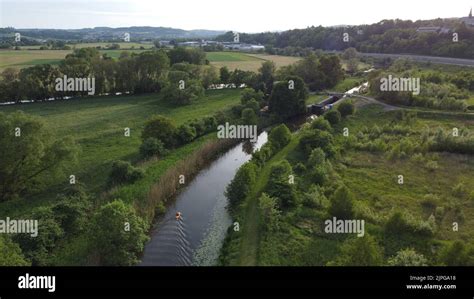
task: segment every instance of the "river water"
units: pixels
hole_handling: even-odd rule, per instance
[[[251,152],[261,147],[267,140],[267,132],[262,132],[259,136],[257,142],[253,144],[246,142],[241,143],[229,150],[215,161],[211,163],[209,167],[201,171],[177,197],[174,202],[168,209],[164,217],[153,227],[150,241],[146,244],[141,264],[143,266],[210,266],[216,264],[222,244],[226,235],[228,227],[232,224],[232,220],[227,210],[228,201],[224,194],[226,188],[235,175],[237,169],[251,158]],[[182,213],[182,219],[178,221],[175,216],[178,211]]]

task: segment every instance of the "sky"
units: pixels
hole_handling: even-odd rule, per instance
[[[252,32],[277,31],[312,26],[355,25],[376,23],[383,19],[409,19],[413,20],[467,16],[471,7],[474,7],[474,0],[441,1],[437,0],[332,0],[319,1],[313,0],[168,0],[7,0],[0,0],[0,27],[72,29],[98,27],[159,26],[186,29],[233,30],[239,32]]]

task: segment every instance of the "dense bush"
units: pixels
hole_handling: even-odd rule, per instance
[[[333,261],[328,263],[329,266],[380,266],[384,264],[383,257],[383,249],[377,242],[374,237],[367,234],[362,238],[354,238],[350,239],[343,244],[341,248],[341,252],[339,256]]]
[[[147,158],[155,156],[162,156],[166,154],[167,152],[162,142],[156,138],[150,137],[145,140],[141,145],[139,150],[142,158]]]
[[[279,206],[282,208],[288,208],[296,206],[297,202],[297,198],[295,185],[290,181],[290,175],[294,175],[291,166],[287,160],[283,160],[278,163],[272,165],[270,171],[270,177],[268,181],[265,189],[267,194],[272,197],[279,199]]]
[[[143,252],[145,242],[149,239],[146,232],[146,224],[141,218],[137,216],[132,208],[125,205],[121,200],[116,200],[101,207],[96,213],[92,219],[90,228],[91,230],[90,235],[92,239],[93,246],[99,255],[101,265],[108,266],[129,266],[134,265],[139,262],[138,256]]]
[[[439,263],[446,266],[473,266],[474,258],[469,256],[468,251],[464,242],[458,240],[445,247],[440,251],[438,259]]]
[[[254,185],[256,180],[257,166],[252,162],[248,162],[240,167],[231,183],[227,186],[226,191],[226,195],[231,205],[235,206],[245,199]]]
[[[194,140],[197,136],[196,129],[193,127],[187,124],[183,124],[177,128],[177,139],[179,144],[182,145],[186,144]]]
[[[146,122],[142,134],[142,140],[145,140],[149,138],[155,138],[159,140],[164,144],[166,148],[172,148],[176,143],[175,137],[176,135],[176,128],[171,119],[158,115],[154,116]]]
[[[330,131],[331,129],[331,124],[325,119],[321,117],[318,117],[317,119],[311,122],[311,126],[309,126],[313,129],[316,129],[324,131]]]
[[[109,185],[117,185],[127,183],[132,183],[144,177],[144,172],[142,169],[132,166],[129,162],[123,161],[114,161],[112,165],[111,171],[109,175]]]
[[[285,124],[280,124],[272,129],[269,134],[268,139],[269,140],[276,150],[278,150],[282,148],[288,144],[291,140],[291,133],[290,131]]]
[[[263,192],[258,200],[259,204],[260,222],[259,222],[263,232],[273,232],[279,229],[280,220],[281,216],[280,217],[280,212],[277,207],[277,203],[276,199],[271,197],[264,193]]]
[[[338,124],[341,120],[341,113],[337,110],[330,110],[324,114],[324,118],[329,121],[329,123],[332,125],[334,125]]]
[[[326,131],[316,130],[312,130],[303,133],[301,137],[299,142],[299,146],[300,150],[304,152],[305,154],[309,156],[313,149],[320,147],[326,154],[329,158],[335,154],[335,150],[332,145],[333,139],[332,135]]]
[[[355,107],[353,103],[352,102],[344,101],[337,107],[337,109],[340,113],[342,117],[345,117],[354,114],[355,110]]]
[[[258,121],[257,115],[255,113],[253,109],[249,108],[246,108],[242,110],[241,119],[243,124],[246,125],[257,125]]]
[[[24,256],[19,246],[8,237],[0,235],[0,266],[30,266],[31,264]]]
[[[396,255],[388,259],[388,265],[393,266],[426,266],[428,265],[428,261],[423,255],[418,253],[413,249],[405,249],[398,251]]]
[[[351,219],[354,214],[353,208],[354,204],[354,199],[352,194],[347,187],[343,185],[339,187],[331,197],[330,202],[329,212],[331,215],[340,219]]]

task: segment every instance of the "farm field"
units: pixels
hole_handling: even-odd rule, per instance
[[[301,58],[294,57],[290,57],[274,55],[252,54],[243,53],[239,52],[207,52],[207,58],[211,64],[219,68],[225,66],[231,70],[240,69],[246,71],[252,71],[256,72],[264,61],[268,61],[269,60],[275,62],[277,68],[291,64],[299,60]]]
[[[151,48],[155,45],[148,43],[149,44],[131,42],[120,42],[115,44],[119,44],[121,49],[129,49],[132,47],[138,48],[143,47],[146,49]],[[113,43],[107,42],[99,42],[95,43],[85,43],[71,44],[66,44],[72,48],[76,48],[97,47],[105,47],[112,44]],[[36,46],[21,46],[20,48],[23,50],[36,50],[40,49],[40,45]]]
[[[127,160],[138,160],[138,149],[141,143],[140,135],[145,122],[152,115],[159,114],[171,118],[177,126],[195,118],[199,119],[205,116],[211,115],[218,111],[227,109],[240,102],[240,90],[220,90],[218,91],[207,91],[205,96],[190,105],[179,107],[171,106],[160,100],[160,96],[156,94],[137,96],[128,96],[108,97],[68,100],[44,103],[36,103],[17,106],[0,107],[0,112],[10,113],[19,110],[29,114],[43,117],[49,127],[59,136],[73,136],[81,147],[78,159],[78,164],[70,166],[70,171],[75,174],[92,192],[99,192],[105,184],[112,161],[120,159]],[[130,128],[131,137],[124,137],[124,131],[126,127]]]
[[[66,57],[66,55],[72,53],[73,50],[0,50],[0,72],[7,68],[11,67],[19,69],[36,65],[44,64],[48,64],[57,65],[60,61]],[[129,50],[119,49],[117,50],[100,50],[100,53],[105,54],[115,59],[119,57],[121,52],[126,51],[128,52],[139,53],[147,50]]]

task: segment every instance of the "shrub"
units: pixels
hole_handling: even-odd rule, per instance
[[[273,128],[270,132],[268,139],[277,150],[282,148],[288,144],[291,140],[291,133],[285,124],[281,124],[278,126]]]
[[[248,125],[257,125],[258,121],[258,119],[253,109],[249,108],[246,108],[242,110],[241,119],[243,124]]]
[[[330,204],[329,200],[326,197],[321,187],[314,185],[312,185],[309,190],[308,192],[304,193],[302,197],[302,201],[303,205],[310,208],[314,208],[324,210],[328,208]]]
[[[335,152],[334,148],[332,146],[333,138],[331,134],[325,131],[317,130],[313,130],[305,133],[301,137],[299,143],[299,147],[305,154],[309,156],[311,152],[314,148],[321,148],[325,152],[328,157],[333,156]]]
[[[463,183],[460,183],[453,187],[452,192],[455,197],[462,198],[462,199],[468,196],[468,191],[466,187]]]
[[[271,166],[270,173],[270,178],[265,189],[268,195],[279,199],[279,207],[284,208],[294,207],[297,201],[296,192],[294,184],[290,183],[290,175],[292,175],[292,170],[291,166],[287,160],[282,160],[282,161]]]
[[[339,123],[341,120],[341,115],[339,111],[337,110],[331,110],[324,114],[324,118],[329,121],[329,122],[331,125],[335,125]]]
[[[196,129],[186,124],[182,124],[184,125],[179,126],[176,133],[177,135],[177,139],[180,145],[183,145],[188,143],[195,139],[197,134],[196,133]]]
[[[353,103],[348,101],[343,101],[337,108],[337,109],[342,117],[346,117],[346,116],[354,114],[355,110],[355,107]]]
[[[138,258],[144,248],[144,244],[148,239],[145,222],[135,214],[133,208],[127,206],[120,200],[116,200],[101,207],[94,216],[91,222],[91,236],[94,248],[98,252],[100,259],[100,264],[107,266],[129,266],[134,265],[139,262]]]
[[[324,152],[320,147],[313,149],[308,160],[309,165],[314,166],[320,165],[324,163],[326,159],[326,156]]]
[[[176,128],[171,119],[159,115],[153,117],[146,122],[142,134],[142,140],[145,140],[149,138],[155,138],[159,140],[164,144],[166,148],[172,148],[176,143],[175,137],[176,135]]]
[[[112,169],[109,178],[109,185],[114,185],[128,183],[132,183],[139,179],[144,178],[144,172],[142,169],[134,167],[128,162],[124,161],[114,161],[112,165]]]
[[[52,207],[52,212],[54,213],[56,221],[58,222],[62,229],[68,237],[71,236],[76,235],[84,229],[86,224],[87,218],[87,213],[90,207],[89,198],[71,197],[62,200]]]
[[[319,117],[318,118],[311,122],[311,128],[325,131],[330,131],[331,129],[331,125],[325,118]]]
[[[396,255],[388,259],[388,265],[393,266],[425,266],[429,265],[427,260],[422,254],[418,254],[414,249],[405,249],[398,251]]]
[[[243,200],[249,193],[255,183],[256,178],[257,166],[252,162],[248,162],[240,167],[231,183],[227,186],[226,191],[226,195],[228,198],[231,206],[235,206]]]
[[[438,261],[443,265],[448,266],[464,266],[468,265],[469,261],[469,257],[464,242],[457,240],[451,244],[443,248],[440,252],[438,257]]]
[[[64,236],[64,232],[59,224],[56,220],[53,212],[51,208],[41,207],[34,212],[30,219],[34,219],[38,221],[38,234],[36,237],[32,237],[28,234],[17,234],[14,238],[21,248],[25,257],[31,260],[33,266],[43,266],[48,264],[48,259],[57,242]]]
[[[260,224],[262,228],[262,231],[267,232],[272,232],[277,231],[279,227],[280,217],[280,212],[277,207],[277,203],[275,199],[271,197],[264,193],[263,192],[259,199],[259,206],[260,220],[261,218]]]
[[[20,248],[17,243],[13,242],[9,237],[0,235],[0,266],[31,266],[31,264],[24,256]]]
[[[341,248],[341,253],[336,260],[328,263],[329,266],[381,266],[383,263],[383,248],[376,242],[375,238],[367,234],[362,238],[354,238],[350,239],[343,244]]]
[[[350,219],[353,217],[354,213],[353,209],[354,203],[353,195],[346,186],[342,185],[335,192],[331,198],[331,203],[329,208],[329,212],[331,215],[340,219]]]
[[[168,152],[165,148],[163,143],[159,140],[155,138],[152,137],[145,140],[140,147],[139,152],[140,150],[140,155],[144,158],[148,158],[154,156],[162,156],[164,155]]]

